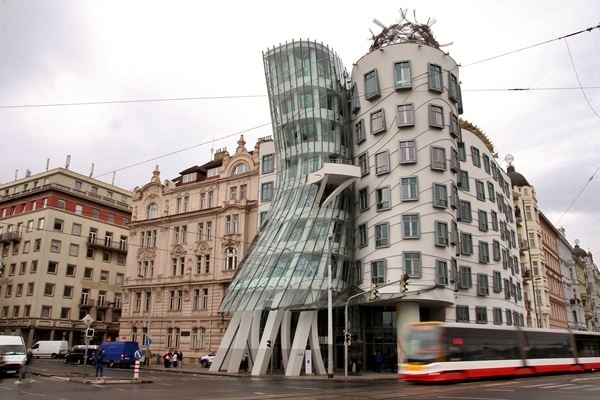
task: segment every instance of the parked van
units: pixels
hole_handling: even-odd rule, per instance
[[[38,358],[40,357],[44,357],[61,358],[65,356],[69,349],[68,342],[66,341],[53,340],[51,341],[39,341],[34,344],[31,349],[34,357]]]
[[[21,336],[0,335],[0,377],[2,373],[9,374],[18,374],[20,367],[26,360],[26,349],[24,341]]]
[[[131,364],[135,364],[135,352],[139,350],[139,346],[138,342],[125,341],[121,342],[104,342],[100,347],[105,350],[104,360],[104,364],[114,368],[116,366],[129,368]]]

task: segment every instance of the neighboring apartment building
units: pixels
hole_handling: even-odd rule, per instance
[[[575,240],[576,244],[573,253],[577,266],[581,265],[584,271],[585,281],[584,285],[581,289],[582,302],[584,307],[586,323],[588,331],[600,332],[600,272],[597,266],[593,261],[592,255],[579,247],[579,240]]]
[[[572,330],[587,330],[585,319],[584,307],[582,300],[582,289],[585,290],[585,270],[582,264],[575,262],[574,249],[567,241],[565,230],[562,226],[559,230],[560,234],[557,241],[559,261],[563,283],[563,289],[564,295],[563,300],[566,306],[567,327]]]
[[[0,333],[22,335],[29,346],[38,340],[68,340],[71,345],[82,343],[82,334],[87,326],[80,320],[89,314],[95,320],[91,327],[95,329],[94,343],[99,343],[108,338],[116,339],[119,327],[129,231],[128,226],[131,216],[131,192],[63,168],[58,168],[0,185],[0,243],[2,247],[2,273],[0,277]]]
[[[242,135],[234,153],[218,150],[213,159],[203,165],[186,168],[176,179],[161,181],[158,165],[149,183],[134,188],[133,197],[134,212],[130,227],[131,237],[124,290],[123,313],[120,330],[120,339],[136,341],[155,355],[161,355],[167,351],[180,349],[183,353],[185,363],[198,363],[203,355],[217,348],[231,317],[216,312],[225,292],[257,229],[259,156],[258,143],[253,152],[248,152]]]

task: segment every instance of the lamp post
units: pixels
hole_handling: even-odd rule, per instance
[[[150,295],[148,311],[148,316],[145,345],[146,343],[146,357],[150,357],[145,360],[146,365],[150,365],[151,361],[150,350],[149,351],[150,343],[150,332],[151,320],[153,308],[153,281],[150,288]],[[139,273],[137,276],[140,278],[147,278]]]
[[[329,235],[328,238],[328,283],[327,287],[328,301],[328,378],[334,378],[333,371],[333,330],[332,295],[332,254],[331,256],[332,248],[331,250],[333,236]]]
[[[355,298],[359,296],[361,296],[365,294],[364,292],[353,295],[347,299],[345,306],[344,316],[345,322],[345,332],[344,330],[345,335],[348,334],[348,306],[350,301]],[[348,341],[345,341],[344,352],[344,368],[345,378],[347,378],[348,374]]]

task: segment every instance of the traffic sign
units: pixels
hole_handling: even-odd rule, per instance
[[[150,346],[152,344],[152,340],[150,338],[146,338],[145,344],[146,346]]]
[[[140,360],[143,356],[143,354],[141,350],[137,350],[136,352],[135,350],[134,356],[136,360]]]

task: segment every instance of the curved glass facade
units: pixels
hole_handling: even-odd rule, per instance
[[[263,54],[274,134],[277,172],[277,182],[271,206],[265,220],[235,275],[220,307],[219,312],[252,310],[325,308],[327,304],[327,269],[330,244],[332,257],[332,287],[338,294],[350,287],[353,241],[353,197],[350,184],[340,191],[339,185],[349,178],[342,172],[330,173],[336,168],[323,168],[328,165],[339,166],[352,163],[352,151],[349,103],[348,76],[336,54],[326,46],[310,41],[294,41],[272,49]],[[332,202],[323,203],[337,188],[339,192]]]

